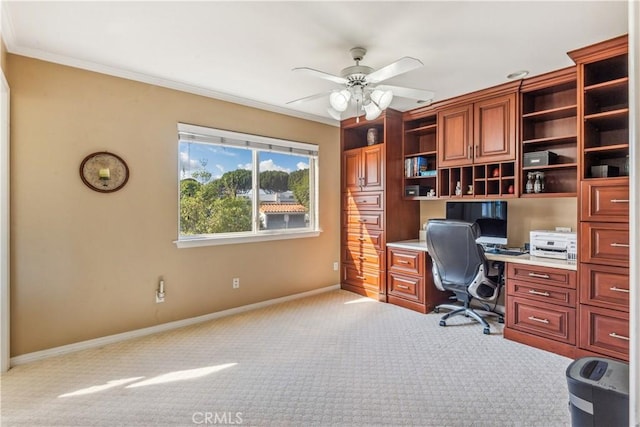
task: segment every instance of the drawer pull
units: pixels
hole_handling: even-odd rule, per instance
[[[396,262],[399,264],[409,264],[409,262],[405,260],[397,260]]]
[[[366,257],[362,256],[359,256],[358,259],[363,261],[366,260]]]
[[[550,277],[550,276],[546,274],[542,274],[531,272],[528,275],[531,277],[541,278],[545,279],[549,279]]]
[[[625,336],[619,335],[614,332],[612,333],[610,333],[609,336],[615,338],[627,341],[630,341],[630,338]]]
[[[613,203],[629,203],[629,200],[627,199],[611,199],[610,202]]]
[[[361,237],[356,240],[362,241],[365,241],[365,238]]]
[[[357,279],[366,280],[366,277],[364,276],[356,276]]]
[[[528,291],[530,294],[542,296],[548,297],[551,295],[547,292],[540,292],[532,289]]]
[[[408,286],[404,285],[396,285],[397,288],[408,290],[409,288]]]
[[[619,288],[615,286],[611,286],[613,287],[610,287],[610,290],[615,292],[630,293],[630,291],[629,289]]]
[[[611,247],[618,247],[629,248],[629,244],[617,243],[616,244],[615,242],[610,244]]]
[[[548,321],[550,320],[544,319],[537,318],[533,316],[529,316],[528,319],[534,321],[546,324],[547,324],[551,323]]]
[[[358,222],[363,223],[364,223],[368,220],[361,218],[360,219],[359,217]]]
[[[360,200],[356,202],[359,204],[366,204],[367,202],[367,200]]]

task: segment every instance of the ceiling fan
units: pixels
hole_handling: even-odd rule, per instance
[[[415,69],[424,65],[420,60],[410,57],[404,57],[388,65],[377,70],[360,64],[366,53],[366,49],[361,47],[355,47],[350,50],[355,65],[344,68],[338,76],[311,68],[305,67],[293,68],[294,72],[301,72],[343,85],[343,89],[320,93],[291,101],[286,104],[295,104],[314,100],[329,95],[330,106],[327,111],[333,119],[342,120],[342,114],[349,106],[350,102],[355,104],[356,120],[359,121],[360,113],[364,111],[366,120],[372,120],[378,117],[390,104],[394,96],[415,99],[421,102],[429,102],[433,100],[434,95],[432,91],[395,86],[377,84],[391,78]]]

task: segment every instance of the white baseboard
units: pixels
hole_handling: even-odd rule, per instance
[[[171,322],[123,333],[111,335],[103,337],[35,352],[24,354],[10,358],[10,366],[17,366],[56,356],[62,355],[82,350],[100,347],[106,345],[183,327],[224,317],[280,303],[340,289],[340,284],[330,286],[300,293],[256,303],[191,318]]]

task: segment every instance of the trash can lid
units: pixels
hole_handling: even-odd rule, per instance
[[[594,387],[609,390],[628,395],[629,393],[629,368],[628,364],[618,361],[610,359],[598,357],[584,357],[573,361],[566,369],[566,377],[581,383],[590,384]]]

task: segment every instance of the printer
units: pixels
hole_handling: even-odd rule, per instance
[[[572,261],[577,261],[577,237],[575,232],[542,230],[532,230],[530,233],[530,255],[541,257],[551,258]]]

